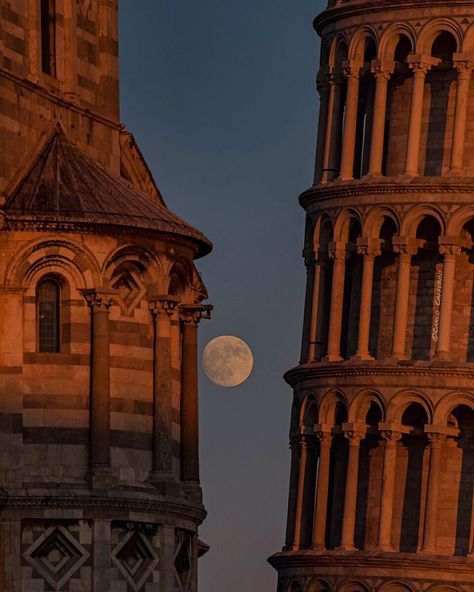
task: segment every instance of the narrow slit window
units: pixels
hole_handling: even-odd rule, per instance
[[[56,77],[56,11],[55,0],[41,0],[41,47],[42,69],[43,72],[51,76]]]
[[[53,280],[45,280],[40,283],[37,292],[38,326],[39,336],[39,352],[59,352],[60,342],[59,328],[60,326],[60,289],[58,284]]]

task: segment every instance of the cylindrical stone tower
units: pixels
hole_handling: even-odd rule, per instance
[[[474,453],[474,154],[474,89],[471,82],[474,65],[474,0],[333,0],[314,23],[322,40],[321,65],[317,80],[321,101],[314,185],[299,198],[307,217],[304,257],[308,276],[301,362],[285,376],[294,391],[290,434],[291,470],[286,542],[283,550],[269,560],[279,573],[279,592],[466,592],[474,590],[474,520],[473,503]]]
[[[202,303],[208,296],[194,261],[209,252],[212,245],[202,234],[168,209],[134,140],[119,120],[118,71],[118,0],[27,0],[1,3],[0,26],[0,592],[197,592],[197,559],[207,548],[198,538],[198,527],[205,516],[199,481],[197,361],[197,335],[199,319],[208,317],[211,307]]]

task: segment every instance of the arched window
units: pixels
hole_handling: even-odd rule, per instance
[[[41,49],[42,71],[47,74],[54,77],[56,76],[56,0],[41,0]]]
[[[60,352],[60,289],[58,283],[51,279],[46,279],[39,284],[37,290],[37,307],[38,329],[38,344],[40,352]]]

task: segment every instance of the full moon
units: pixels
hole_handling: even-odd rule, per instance
[[[228,387],[234,387],[243,383],[249,376],[253,367],[253,357],[252,352],[247,344],[239,338],[232,336],[221,336],[215,338],[208,343],[204,350],[202,361],[205,373],[210,380],[219,386]]]

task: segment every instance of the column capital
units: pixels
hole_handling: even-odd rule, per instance
[[[116,299],[118,294],[117,290],[102,288],[98,289],[92,288],[94,289],[87,289],[82,292],[88,304],[93,311],[104,310],[109,310],[114,303]]]
[[[361,65],[354,60],[345,60],[342,65],[342,73],[345,78],[349,79],[351,78],[355,80],[359,80],[360,76]]]
[[[454,257],[461,253],[461,248],[459,240],[457,237],[441,236],[439,239],[439,251],[441,255]]]
[[[313,433],[315,437],[320,443],[321,446],[331,446],[332,440],[333,439],[332,428],[327,424],[315,424],[313,428]]]
[[[367,428],[367,424],[357,423],[344,423],[342,426],[344,437],[348,439],[350,446],[360,446],[360,441],[366,437]]]
[[[213,305],[192,304],[187,305],[179,305],[180,319],[184,324],[191,325],[198,325],[201,319],[210,319],[213,308]]]
[[[316,79],[316,87],[319,94],[322,95],[329,92],[330,85],[332,78],[329,67],[323,65],[317,74]]]
[[[441,59],[426,55],[418,54],[412,54],[408,56],[407,60],[409,67],[414,73],[415,76],[425,76],[430,69],[434,66],[438,65],[441,61]]]
[[[385,430],[381,430],[380,435],[383,440],[385,440],[387,446],[391,446],[394,447],[398,441],[400,441],[403,435],[402,432],[397,431]]]
[[[410,237],[394,236],[392,240],[393,248],[394,252],[400,255],[414,256],[417,253],[418,247],[416,240]]]
[[[453,67],[457,70],[458,74],[458,79],[463,78],[469,80],[472,74],[474,67],[474,63],[467,53],[455,53],[453,56]]]
[[[368,237],[361,237],[357,239],[357,254],[361,255],[374,258],[382,254],[381,247],[381,240],[376,238]]]
[[[344,241],[334,241],[329,244],[328,249],[328,254],[330,259],[336,260],[341,259],[345,259],[347,252],[347,243]]]
[[[430,443],[430,446],[432,449],[437,448],[442,448],[444,445],[447,439],[447,434],[444,433],[428,432],[426,434]]]
[[[179,298],[169,295],[158,295],[149,297],[148,301],[149,305],[149,309],[154,317],[166,316],[170,317],[176,309],[179,303]]]
[[[374,76],[376,80],[380,79],[388,81],[393,73],[395,68],[395,64],[394,62],[378,60],[373,60],[371,63],[371,72]]]

